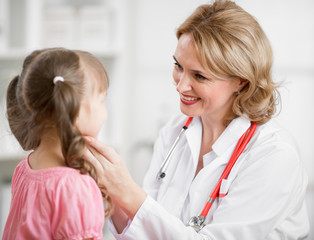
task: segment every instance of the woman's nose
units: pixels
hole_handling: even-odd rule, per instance
[[[191,83],[191,79],[189,79],[189,78],[186,74],[182,74],[178,80],[176,84],[176,90],[179,92],[183,92],[190,91],[192,88]]]

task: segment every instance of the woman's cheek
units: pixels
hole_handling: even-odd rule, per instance
[[[174,82],[176,85],[178,84],[180,77],[179,75],[181,74],[175,69],[177,68],[174,68],[172,74]]]

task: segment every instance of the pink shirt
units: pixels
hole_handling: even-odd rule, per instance
[[[67,167],[57,167],[38,170],[32,170],[28,163],[28,158],[25,158],[16,168],[13,177],[11,190],[12,196],[10,210],[4,231],[3,240],[24,239],[83,239],[87,238],[102,239],[102,231],[104,223],[104,207],[101,193],[95,181],[88,175],[82,175],[77,170]]]

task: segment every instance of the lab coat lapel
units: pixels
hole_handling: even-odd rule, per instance
[[[227,150],[228,149],[234,145],[234,147],[244,132],[248,129],[250,125],[250,121],[249,120],[244,118],[245,117],[240,117],[235,119],[228,125],[228,126],[225,130],[212,146],[213,149],[217,155],[218,156],[219,156],[226,152]],[[225,160],[228,162],[229,158]]]
[[[244,118],[237,118],[232,121],[221,135],[216,141],[212,147],[213,151],[211,152],[211,156],[216,156],[208,161],[205,158],[204,163],[204,167],[199,173],[194,180],[191,186],[189,196],[190,194],[190,212],[191,216],[199,214],[204,206],[208,198],[215,186],[229,160],[238,141],[242,134],[247,130],[250,125],[250,121]],[[215,202],[209,214],[209,217],[217,206]],[[239,170],[235,165],[230,174],[231,174],[234,169],[237,169],[236,172]],[[236,173],[231,177],[234,178]],[[240,163],[237,161],[236,165]]]
[[[194,117],[193,121],[191,122],[190,126],[186,132],[186,135],[187,141],[191,151],[193,159],[193,163],[194,169],[196,169],[198,162],[200,150],[202,134],[202,126],[201,122],[200,117]]]
[[[170,165],[168,169],[168,176],[163,184],[160,189],[158,200],[163,206],[175,216],[180,217],[184,202],[187,197],[189,191],[189,187],[192,183],[197,165],[200,148],[201,140],[202,128],[200,120],[198,117],[195,117],[186,131],[184,136],[178,145],[176,151],[172,157],[177,160]],[[185,140],[188,146],[188,147],[184,144]]]

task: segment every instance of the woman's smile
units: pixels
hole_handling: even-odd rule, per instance
[[[187,105],[191,105],[196,103],[201,99],[193,96],[188,95],[184,95],[180,93],[180,98],[182,103]]]

